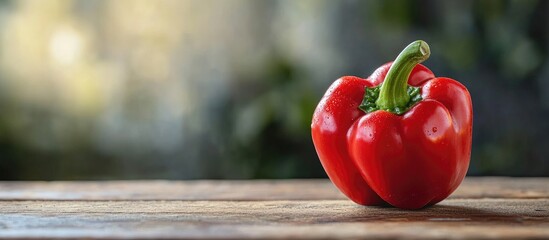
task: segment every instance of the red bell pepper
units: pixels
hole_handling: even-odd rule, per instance
[[[437,77],[426,67],[420,64],[430,56],[429,46],[424,41],[418,40],[407,46],[398,56],[394,62],[390,62],[380,67],[369,77],[365,79],[351,76],[342,77],[334,82],[327,91],[314,112],[312,123],[312,137],[318,155],[324,168],[332,182],[350,199],[361,205],[382,205],[387,203],[398,208],[409,209],[417,209],[440,202],[450,195],[459,185],[465,176],[469,165],[472,139],[472,104],[468,90],[460,83],[449,78]]]

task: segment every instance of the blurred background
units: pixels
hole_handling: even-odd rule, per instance
[[[307,178],[326,177],[311,142],[310,127],[312,113],[322,95],[334,80],[345,75],[367,76],[380,65],[395,58],[401,49],[413,40],[424,39],[431,45],[432,56],[425,64],[439,76],[450,76],[468,87],[474,101],[474,133],[470,175],[549,176],[549,1],[518,0],[514,1],[397,1],[263,0],[201,1],[141,0],[92,1],[23,0],[19,1],[0,1],[0,180],[186,179],[209,178]]]

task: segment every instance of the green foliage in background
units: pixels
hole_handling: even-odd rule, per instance
[[[135,1],[31,0],[29,1],[0,1],[0,180],[111,179],[163,178],[170,179],[225,178],[303,178],[326,177],[310,138],[310,122],[314,108],[330,84],[339,77],[347,75],[366,77],[379,66],[394,59],[403,46],[416,39],[423,39],[431,45],[432,56],[425,63],[436,75],[453,77],[468,87],[474,103],[474,130],[472,159],[469,175],[549,176],[549,90],[549,2],[532,0],[512,1],[407,1],[403,0],[377,1],[282,0],[264,1],[243,0],[229,1]]]

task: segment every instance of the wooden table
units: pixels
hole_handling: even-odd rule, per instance
[[[386,207],[365,207],[357,205],[346,199],[326,180],[272,180],[250,181],[120,181],[98,182],[0,182],[0,238],[223,238],[239,239],[244,238],[408,238],[425,239],[442,238],[549,239],[549,178],[468,178],[450,198],[435,206],[415,211],[407,211]]]

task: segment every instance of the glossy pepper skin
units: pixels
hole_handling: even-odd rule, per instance
[[[459,185],[465,176],[469,165],[472,139],[472,104],[468,90],[460,83],[449,78],[437,77],[426,67],[418,63],[428,58],[430,52],[427,44],[419,40],[409,45],[397,58],[394,65],[390,62],[380,67],[369,77],[365,79],[349,76],[338,79],[330,86],[315,110],[312,122],[312,137],[318,155],[324,168],[332,182],[350,199],[361,205],[381,205],[386,204],[405,209],[417,209],[440,202],[450,195]],[[380,95],[371,94],[376,87]],[[411,94],[413,87],[417,87],[415,95]]]

